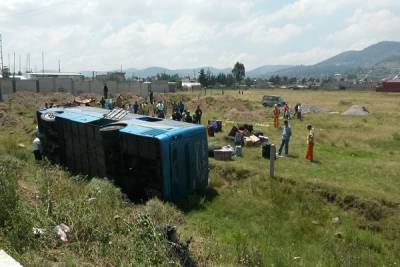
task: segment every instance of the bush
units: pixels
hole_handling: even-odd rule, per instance
[[[10,222],[12,215],[16,208],[18,203],[17,186],[17,180],[15,176],[9,174],[8,170],[8,166],[0,163],[0,227],[4,227]]]

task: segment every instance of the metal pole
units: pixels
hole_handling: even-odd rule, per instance
[[[270,149],[270,164],[269,168],[270,172],[270,177],[274,177],[274,166],[276,154],[276,148],[274,144],[271,144]]]
[[[1,68],[1,72],[3,75],[4,64],[3,60],[3,56],[2,41],[2,36],[0,33],[0,52]]]
[[[42,50],[42,73],[44,73],[44,53]]]

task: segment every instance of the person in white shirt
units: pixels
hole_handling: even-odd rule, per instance
[[[34,140],[33,141],[32,145],[32,149],[35,159],[35,160],[39,161],[42,160],[41,147],[41,142],[38,136],[40,135],[36,134],[36,136]]]

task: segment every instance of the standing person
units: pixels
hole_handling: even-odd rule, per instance
[[[162,101],[161,102],[160,100],[156,106],[156,114],[158,118],[163,118],[165,117],[164,108],[164,103],[163,105]]]
[[[143,114],[145,115],[149,115],[149,106],[147,102],[146,101],[143,105],[142,110]]]
[[[137,101],[136,100],[133,106],[133,113],[136,114],[138,113],[138,110],[139,106]]]
[[[123,99],[121,95],[119,95],[116,100],[116,103],[117,107],[122,108],[123,108]]]
[[[103,92],[104,96],[104,99],[108,99],[108,89],[107,84],[104,84]]]
[[[299,103],[297,109],[297,119],[302,120],[302,107],[301,103]]]
[[[149,94],[150,100],[150,104],[153,104],[154,96],[153,97],[153,92],[154,91],[150,90],[150,96]]]
[[[33,141],[32,146],[32,150],[36,161],[38,161],[42,160],[41,147],[41,142],[39,138],[39,134],[37,133],[34,135],[36,136],[34,140]]]
[[[178,104],[179,111],[182,115],[185,109],[185,108],[182,98],[178,103]]]
[[[234,141],[235,145],[238,146],[242,146],[244,143],[243,139],[243,135],[239,129],[238,129],[235,134]]]
[[[105,108],[105,102],[106,102],[104,97],[102,97],[100,101],[101,107],[104,108]]]
[[[195,123],[200,124],[201,124],[202,111],[200,107],[200,105],[198,105],[196,110],[195,111],[196,120]]]
[[[299,103],[295,105],[294,108],[294,112],[293,116],[296,117],[298,112],[298,108],[300,104]]]
[[[313,150],[315,141],[315,137],[314,128],[311,126],[313,125],[307,125],[307,129],[309,132],[307,136],[307,149],[306,153],[305,158],[310,161],[313,161]]]
[[[282,141],[279,150],[279,155],[283,154],[282,153],[283,147],[285,147],[285,153],[286,157],[288,154],[289,144],[290,138],[292,134],[292,131],[287,120],[284,121],[284,126],[282,130],[282,137],[281,135]]]
[[[290,114],[289,107],[288,103],[285,103],[283,107],[283,116],[285,120],[289,120],[290,118]]]
[[[274,107],[273,111],[274,119],[274,128],[276,128],[276,130],[279,126],[279,117],[280,111],[277,104],[275,104]]]

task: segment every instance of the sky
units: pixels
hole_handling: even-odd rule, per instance
[[[248,70],[264,65],[287,64],[294,65],[313,64],[347,50],[359,50],[381,41],[400,41],[400,0],[221,0],[215,1],[205,0],[64,0],[0,0],[0,31],[2,35],[4,64],[13,66],[13,55],[16,54],[16,70],[19,70],[19,58],[21,58],[21,70],[25,71],[27,64],[27,54],[30,53],[31,70],[41,71],[43,52],[45,69],[58,70],[58,63],[60,59],[62,71],[107,70],[132,67],[137,68],[160,66],[173,69],[209,66],[221,68],[232,67],[236,61],[242,62]]]

